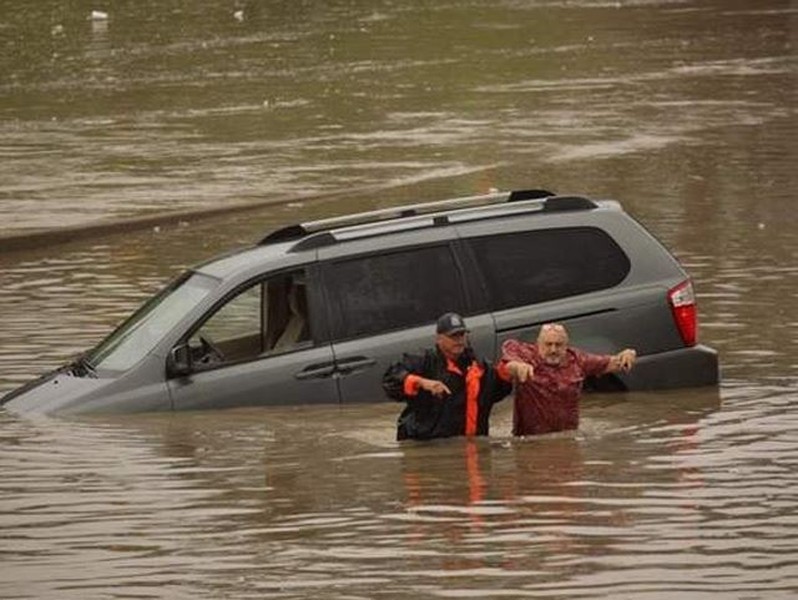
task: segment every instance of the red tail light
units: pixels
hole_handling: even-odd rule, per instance
[[[694,346],[697,342],[698,327],[697,310],[692,284],[689,279],[668,290],[668,300],[670,304],[674,319],[685,346]]]

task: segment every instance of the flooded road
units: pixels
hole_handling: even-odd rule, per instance
[[[227,2],[106,2],[107,20],[56,2],[5,2],[0,19],[0,269],[0,393],[11,389],[96,343],[140,303],[182,269],[232,247],[252,242],[278,225],[357,210],[504,189],[536,187],[617,199],[672,250],[696,280],[703,341],[720,352],[723,380],[720,388],[586,397],[579,434],[524,440],[510,439],[509,402],[493,417],[491,439],[413,445],[393,442],[399,405],[300,407],[71,419],[25,419],[0,411],[0,598],[672,598],[792,598],[798,590],[798,300],[796,56],[798,9],[785,1],[631,2]],[[72,243],[20,245],[31,233],[89,227]],[[155,219],[113,235],[99,226],[144,216]],[[200,213],[242,203],[252,210],[209,217]],[[181,218],[158,220],[160,214],[178,210]]]

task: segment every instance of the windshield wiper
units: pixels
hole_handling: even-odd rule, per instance
[[[80,355],[67,365],[67,367],[74,376],[81,377],[97,378],[96,368],[88,361],[85,353]]]

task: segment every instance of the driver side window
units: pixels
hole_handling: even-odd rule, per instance
[[[286,352],[309,344],[311,340],[304,271],[294,271],[262,280],[238,293],[217,309],[188,340],[193,364],[198,367],[250,360],[265,355]]]

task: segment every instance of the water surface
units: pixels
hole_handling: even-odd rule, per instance
[[[284,200],[249,212],[150,225],[121,235],[86,234],[80,241],[0,253],[0,391],[6,391],[95,344],[143,300],[181,270],[229,248],[250,243],[278,225],[351,211],[502,189],[533,187],[615,198],[670,248],[695,278],[703,341],[720,352],[723,380],[719,388],[587,397],[579,433],[512,440],[509,402],[497,410],[489,440],[398,444],[393,439],[399,405],[323,406],[109,417],[23,419],[0,410],[0,596],[4,598],[645,598],[792,598],[798,589],[798,419],[793,408],[798,398],[798,224],[796,220],[796,9],[790,1],[455,2],[106,2],[107,21],[87,21],[92,6],[54,2],[11,2],[0,12],[0,234],[7,236],[157,214]]]

